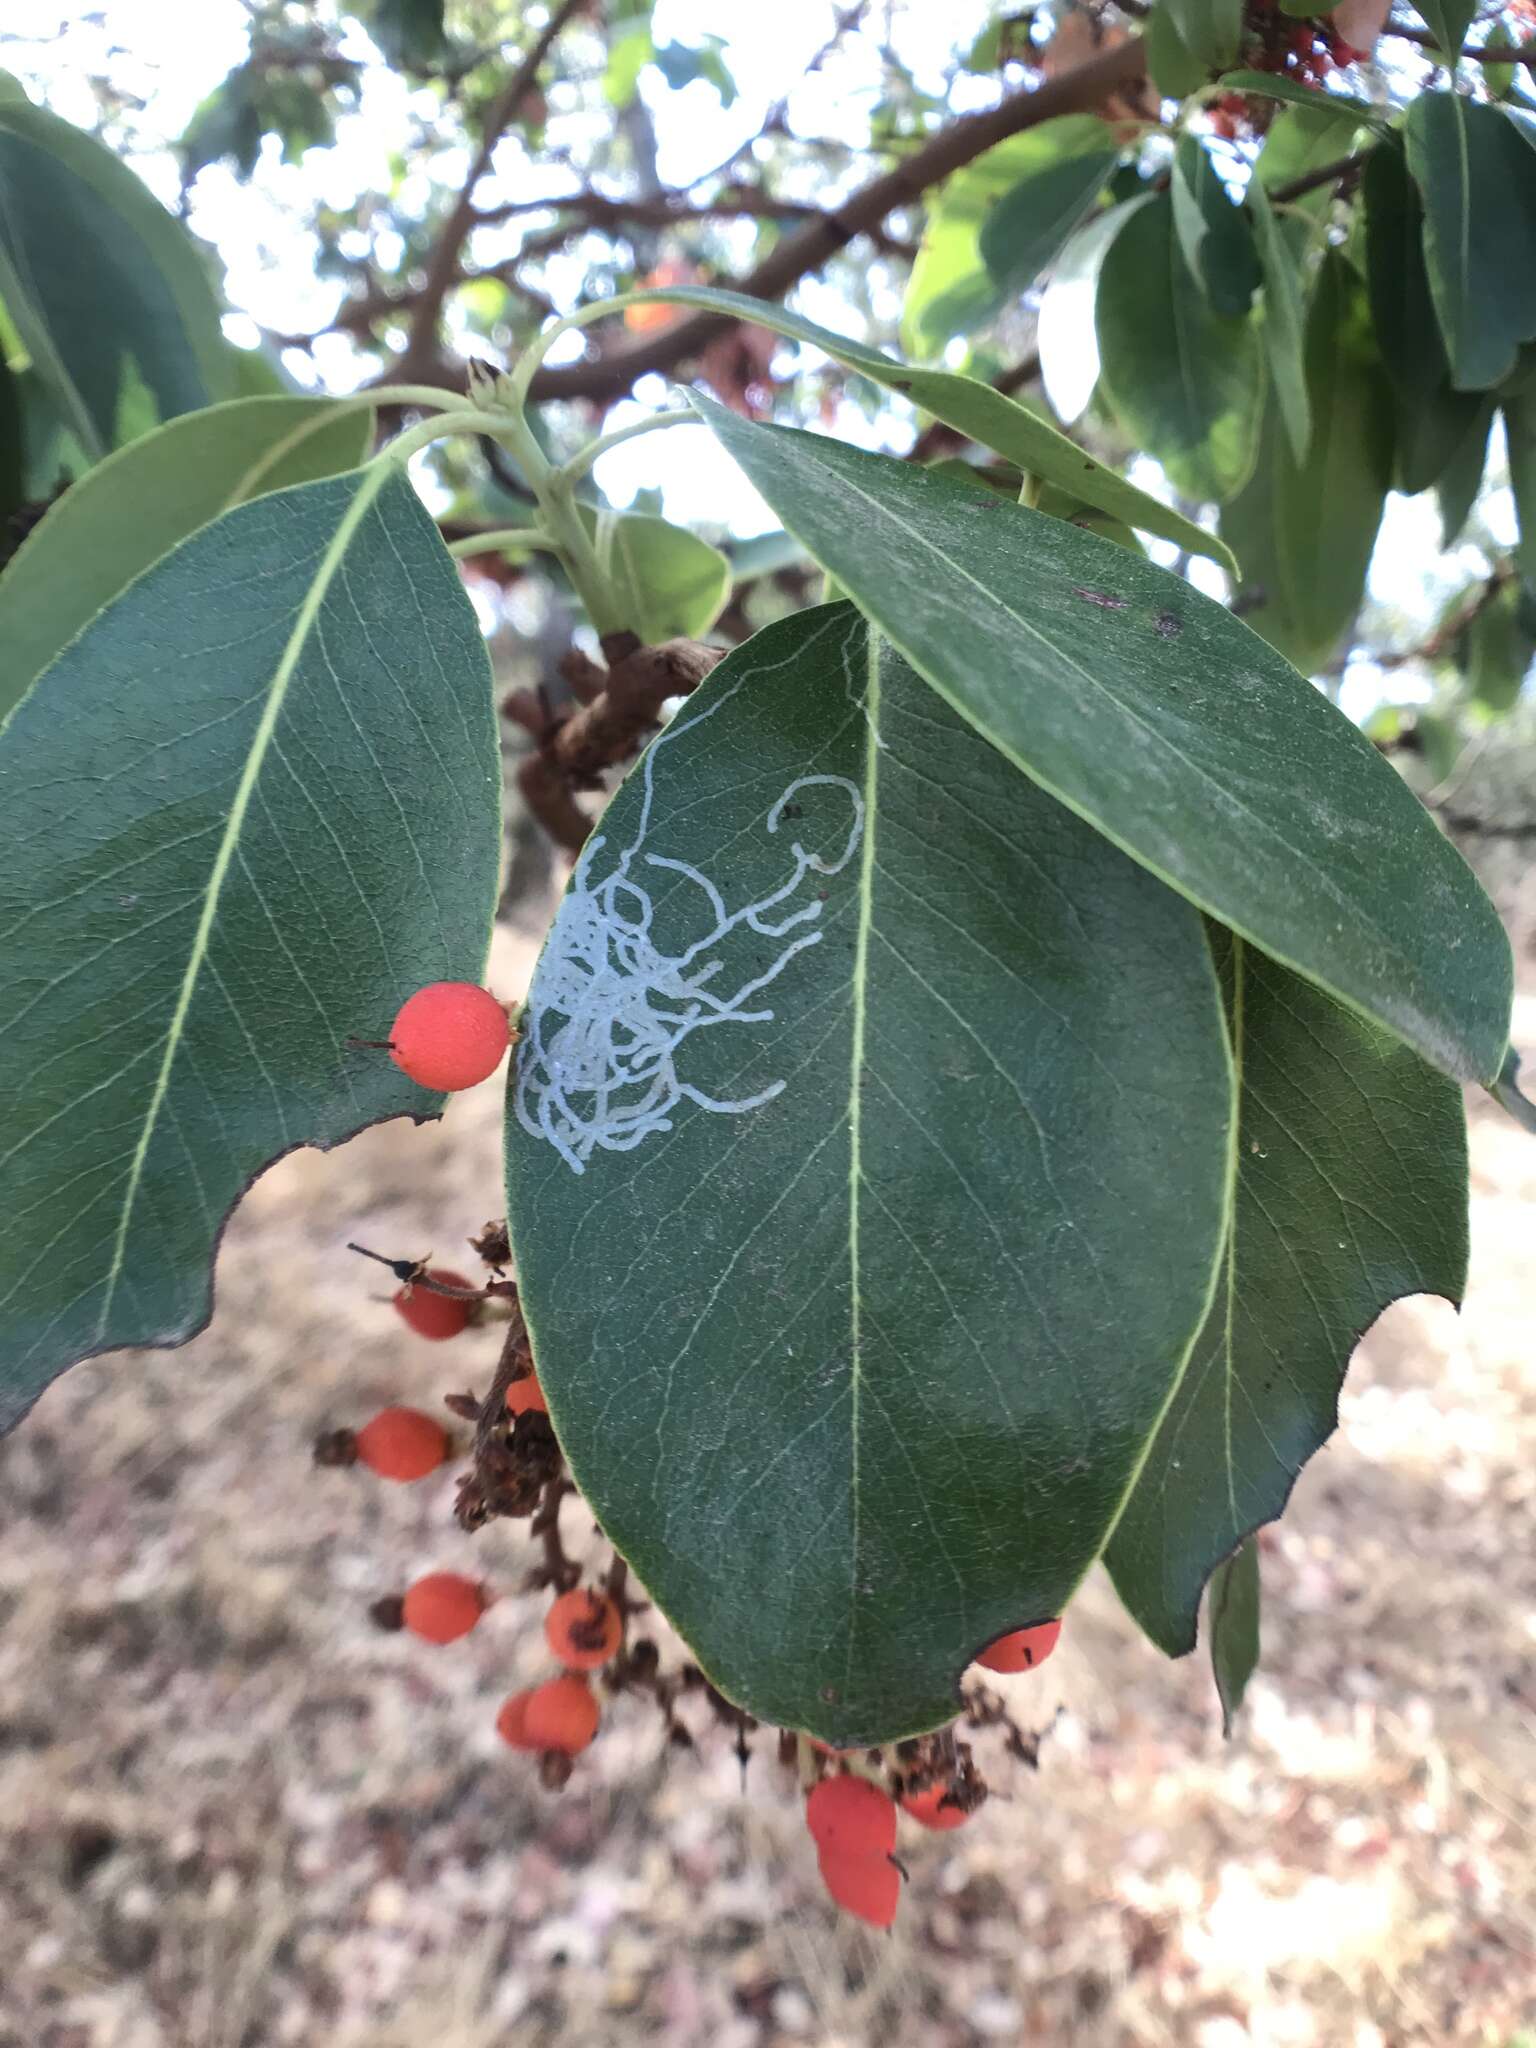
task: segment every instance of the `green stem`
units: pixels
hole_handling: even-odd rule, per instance
[[[541,530],[548,534],[599,638],[628,624],[609,578],[602,567],[576,501],[572,479],[550,464],[520,409],[500,423],[499,436],[528,479],[541,515]],[[521,406],[521,394],[512,401]]]
[[[416,453],[438,440],[457,435],[489,435],[499,437],[506,435],[509,422],[503,415],[470,411],[452,413],[422,422],[393,439],[373,458],[375,462],[403,465]]]
[[[573,483],[588,472],[596,461],[614,447],[639,436],[677,426],[703,424],[692,411],[673,411],[633,423],[600,436],[577,453],[552,474],[566,482]]]
[[[558,551],[558,545],[550,534],[539,528],[519,528],[513,527],[489,530],[464,537],[450,544],[448,552],[455,559],[465,559],[478,553],[516,549]]]

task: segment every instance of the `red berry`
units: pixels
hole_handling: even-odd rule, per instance
[[[820,1872],[828,1893],[839,1907],[874,1926],[887,1929],[893,1923],[899,1901],[900,1873],[889,1857],[841,1852],[822,1846],[817,1854]]]
[[[394,1306],[407,1325],[420,1336],[433,1341],[441,1341],[460,1334],[471,1319],[476,1303],[434,1293],[418,1284],[401,1288],[393,1297]],[[470,1289],[474,1284],[453,1269],[428,1268],[426,1277],[443,1286]]]
[[[553,1654],[572,1671],[586,1671],[598,1668],[615,1654],[623,1637],[623,1620],[615,1602],[588,1589],[576,1589],[557,1598],[545,1619],[545,1634]]]
[[[522,1723],[523,1731],[532,1747],[574,1755],[591,1743],[599,1721],[599,1707],[585,1678],[571,1674],[543,1683],[528,1695]]]
[[[540,1381],[535,1373],[530,1373],[510,1383],[506,1395],[506,1407],[514,1416],[529,1412],[547,1413],[547,1404]]]
[[[497,1732],[508,1745],[516,1749],[528,1751],[536,1750],[540,1746],[527,1737],[525,1724],[528,1705],[533,1695],[530,1688],[511,1695],[499,1710],[495,1724]]]
[[[484,1611],[485,1599],[479,1584],[458,1574],[446,1572],[429,1574],[414,1582],[403,1595],[403,1626],[429,1642],[445,1644],[461,1638],[474,1628]]]
[[[865,1779],[848,1774],[822,1779],[809,1793],[806,1816],[809,1830],[821,1849],[840,1855],[885,1856],[894,1849],[896,1837],[896,1808],[888,1793]]]
[[[356,1433],[356,1456],[382,1478],[403,1482],[418,1481],[447,1460],[450,1446],[447,1433],[433,1417],[407,1407],[387,1407]]]
[[[904,1795],[900,1802],[903,1810],[925,1828],[935,1831],[947,1831],[964,1825],[971,1815],[955,1803],[945,1803],[949,1790],[948,1785],[940,1781]]]
[[[1016,1674],[1038,1667],[1052,1653],[1060,1634],[1060,1620],[1052,1620],[1032,1627],[1013,1631],[998,1638],[979,1653],[976,1662],[998,1673]]]
[[[462,982],[436,982],[423,987],[408,999],[397,1014],[389,1038],[394,1064],[423,1087],[444,1092],[467,1088],[485,1079],[496,1067],[509,1044],[510,1032],[505,1010],[485,988]]]

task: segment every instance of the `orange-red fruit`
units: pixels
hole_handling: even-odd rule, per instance
[[[393,1303],[404,1322],[420,1336],[433,1341],[441,1341],[460,1334],[470,1321],[474,1306],[472,1302],[436,1294],[418,1284],[402,1288],[393,1296]],[[452,1268],[427,1268],[427,1277],[440,1285],[468,1289],[474,1284]]]
[[[1062,1625],[1057,1619],[1027,1628],[1013,1631],[998,1638],[979,1654],[977,1661],[986,1668],[1003,1674],[1017,1674],[1037,1667],[1054,1651]]]
[[[820,1848],[835,1855],[883,1856],[894,1850],[897,1824],[895,1804],[885,1791],[863,1778],[846,1775],[822,1779],[809,1793],[806,1816],[809,1830]]]
[[[485,1079],[495,1069],[509,1043],[510,1033],[505,1010],[488,991],[474,984],[447,981],[429,984],[408,998],[397,1014],[389,1037],[394,1064],[422,1086],[441,1091],[465,1089]]]
[[[588,1589],[577,1589],[560,1596],[552,1605],[545,1619],[545,1636],[554,1655],[573,1672],[594,1670],[610,1659],[620,1646],[623,1630],[622,1617],[615,1602]]]
[[[506,1408],[514,1415],[530,1412],[547,1413],[547,1403],[540,1383],[536,1373],[530,1373],[514,1381],[508,1386],[506,1396]]]
[[[528,1737],[525,1726],[528,1704],[533,1696],[532,1689],[527,1689],[511,1695],[503,1704],[497,1715],[496,1730],[503,1740],[517,1750],[534,1751],[540,1746]]]
[[[403,1598],[403,1626],[429,1642],[447,1644],[471,1632],[484,1611],[485,1601],[480,1584],[456,1573],[444,1572],[426,1575],[409,1586]]]
[[[822,1846],[818,1853],[820,1873],[829,1895],[840,1908],[878,1928],[889,1928],[894,1920],[899,1900],[900,1878],[896,1865],[885,1856],[841,1852]]]
[[[903,1810],[925,1828],[935,1831],[947,1831],[964,1825],[971,1815],[957,1805],[944,1803],[949,1787],[940,1781],[903,1796],[900,1803]]]
[[[395,1406],[383,1409],[355,1435],[357,1458],[381,1477],[400,1482],[420,1480],[445,1462],[449,1453],[449,1435],[434,1418],[415,1409]]]
[[[570,1674],[541,1684],[528,1695],[522,1718],[522,1731],[531,1747],[575,1755],[591,1742],[599,1721],[599,1706],[585,1678]]]

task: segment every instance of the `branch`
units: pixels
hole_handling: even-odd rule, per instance
[[[454,205],[435,242],[424,286],[417,302],[400,367],[420,366],[434,353],[435,329],[459,268],[463,248],[475,224],[474,190],[490,166],[497,147],[537,82],[538,73],[555,40],[586,0],[560,0],[529,51],[486,112],[483,137]]]
[[[1536,47],[1512,48],[1474,46],[1463,43],[1456,52],[1459,57],[1487,65],[1525,66],[1536,70]],[[1428,30],[1390,25],[1381,30],[1382,36],[1405,40],[1421,47],[1440,53],[1442,47],[1438,39]]]
[[[746,295],[774,301],[860,235],[871,232],[896,208],[913,203],[928,189],[1008,137],[1065,113],[1089,111],[1145,74],[1145,57],[1142,42],[1133,38],[1032,89],[1009,95],[994,108],[958,118],[888,172],[873,180],[838,208],[827,212],[783,239],[735,289]],[[625,394],[641,374],[668,369],[697,354],[710,340],[737,323],[726,315],[697,313],[596,360],[542,368],[531,383],[533,401],[584,399],[612,402]]]
[[[1283,204],[1329,184],[1355,176],[1363,167],[1372,151],[1366,150],[1321,166],[1269,191],[1268,198],[1273,204]]]

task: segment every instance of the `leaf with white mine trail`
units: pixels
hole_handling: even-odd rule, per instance
[[[771,625],[724,661],[628,776],[579,862],[531,985],[507,1124],[508,1212],[525,1308],[554,1423],[585,1498],[718,1686],[756,1715],[845,1745],[891,1739],[948,1720],[965,1663],[999,1632],[1056,1615],[1101,1548],[1208,1303],[1228,1195],[1230,1071],[1216,978],[1200,920],[1188,905],[1017,772],[842,604]]]
[[[484,642],[438,533],[402,477],[377,467],[262,497],[213,521],[137,578],[65,648],[0,728],[0,803],[8,844],[0,879],[0,1036],[7,1050],[0,1071],[0,1428],[16,1421],[52,1378],[81,1357],[125,1346],[180,1343],[210,1315],[212,1258],[230,1206],[267,1162],[296,1145],[330,1146],[382,1117],[432,1115],[442,1100],[405,1079],[385,1053],[347,1050],[348,1035],[383,1039],[403,997],[433,978],[480,979],[488,944],[499,860],[499,755]]]

